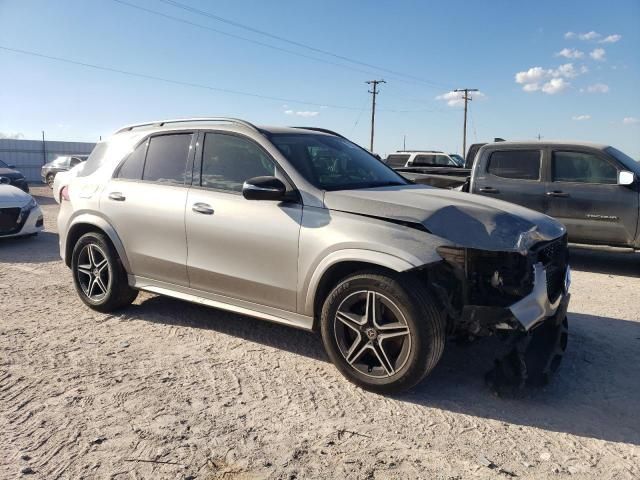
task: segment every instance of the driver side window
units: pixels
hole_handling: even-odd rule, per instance
[[[552,168],[553,181],[558,182],[586,183],[603,184],[617,184],[617,169],[608,162],[594,155],[589,153],[565,151],[557,151],[553,153]]]
[[[241,192],[244,181],[254,177],[276,175],[276,166],[269,156],[250,140],[234,135],[218,133],[206,133],[204,141],[200,183],[202,187],[235,192]]]

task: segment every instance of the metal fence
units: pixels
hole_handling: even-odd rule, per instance
[[[78,142],[46,141],[32,140],[0,139],[0,160],[9,165],[14,165],[17,170],[21,171],[29,182],[37,182],[41,181],[40,172],[41,166],[59,156],[74,154],[90,154],[96,143]]]

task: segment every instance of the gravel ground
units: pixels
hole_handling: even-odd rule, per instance
[[[44,210],[46,230],[36,238],[0,241],[0,452],[0,478],[200,478],[395,478],[455,479],[478,478],[569,478],[627,479],[640,477],[640,255],[572,251],[573,277],[569,349],[559,373],[548,389],[527,391],[518,399],[497,399],[484,385],[482,375],[491,367],[498,344],[491,340],[464,347],[448,344],[442,360],[432,375],[411,392],[393,398],[367,393],[346,382],[328,361],[318,336],[257,320],[149,294],[141,294],[133,306],[110,316],[86,309],[75,293],[69,271],[57,257],[56,207],[47,188],[35,187],[33,191]]]

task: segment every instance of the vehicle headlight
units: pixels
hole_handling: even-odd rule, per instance
[[[19,223],[25,220],[28,216],[31,211],[32,210],[37,207],[37,203],[33,197],[32,197],[27,205],[23,206],[18,217],[18,223]]]

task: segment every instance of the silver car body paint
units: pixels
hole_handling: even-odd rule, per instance
[[[310,184],[259,130],[231,123],[182,122],[178,126],[171,124],[146,126],[118,132],[99,146],[101,155],[99,161],[88,160],[71,171],[57,176],[54,185],[54,196],[60,203],[60,189],[67,185],[70,201],[62,201],[58,221],[61,257],[68,263],[72,247],[67,240],[69,233],[80,225],[94,225],[104,231],[113,243],[134,287],[234,311],[306,329],[313,327],[315,294],[323,274],[339,262],[356,261],[382,266],[400,272],[442,261],[435,248],[444,245],[469,247],[497,251],[522,251],[535,242],[557,238],[565,234],[562,225],[548,217],[524,208],[477,196],[418,185],[326,192]],[[174,186],[111,178],[118,166],[139,143],[151,134],[184,131],[231,132],[242,135],[259,144],[286,173],[300,195],[300,204],[245,200],[241,195],[192,187]],[[215,210],[215,214],[206,216],[193,214],[191,204],[207,203]],[[305,130],[264,127],[270,133],[287,132],[301,133]],[[127,198],[125,202],[111,201],[108,196],[116,192]]]

